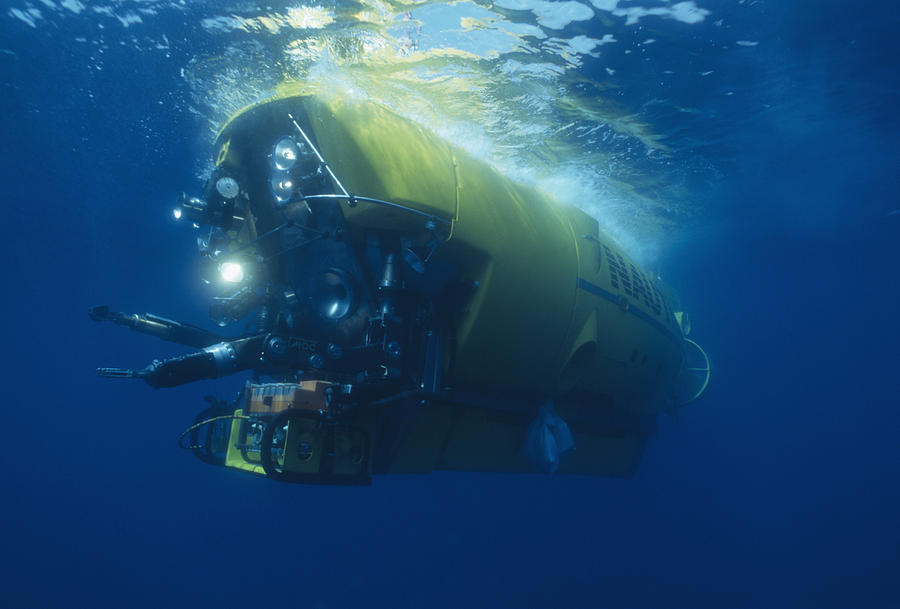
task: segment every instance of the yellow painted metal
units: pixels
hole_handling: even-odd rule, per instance
[[[228,448],[226,453],[225,466],[235,469],[241,470],[260,475],[265,475],[265,471],[258,461],[252,462],[245,459],[241,450],[238,446],[243,442],[242,433],[242,426],[246,419],[243,416],[243,410],[239,409],[234,412],[234,418],[232,422],[228,442]]]
[[[654,414],[675,391],[683,355],[683,334],[654,279],[641,270],[599,226],[597,221],[578,209],[560,204],[549,194],[509,180],[488,164],[451,145],[427,129],[367,100],[308,96],[291,87],[281,87],[274,96],[238,113],[224,128],[219,138],[225,165],[234,165],[241,157],[233,135],[242,128],[243,116],[293,112],[348,191],[354,195],[384,199],[452,222],[452,228],[434,256],[460,265],[462,278],[475,287],[457,329],[454,345],[452,380],[460,385],[513,390],[556,399],[560,412],[567,413],[566,396],[573,392],[599,396],[607,406],[640,414]],[[425,217],[362,202],[354,207],[339,203],[351,228],[398,230],[422,229]],[[595,453],[618,461],[607,469],[627,471],[643,443],[636,437],[592,445]],[[461,454],[479,434],[477,421],[467,413],[472,425],[447,440],[450,454],[458,444]],[[508,425],[510,436],[503,453],[508,459],[514,436],[520,437],[520,423]],[[480,462],[487,470],[502,465],[482,452]],[[290,125],[283,116],[269,118],[267,124]],[[257,130],[253,136],[273,138],[274,131]],[[419,465],[426,470],[431,455]]]
[[[577,259],[572,233],[563,208],[534,189],[514,184],[491,167],[458,150],[453,152],[457,164],[459,209],[450,240],[437,254],[463,264],[464,279],[478,282],[468,312],[458,327],[455,375],[463,382],[481,385],[498,385],[547,394],[551,393],[563,363],[559,360],[575,302]]]
[[[652,282],[610,238],[600,232],[597,221],[577,209],[561,205],[543,192],[512,182],[485,163],[439,140],[434,134],[377,105],[359,100],[306,101],[311,124],[325,155],[350,192],[403,203],[421,211],[453,218],[452,236],[435,255],[462,265],[464,278],[478,284],[457,331],[454,377],[459,383],[507,387],[549,395],[572,388],[609,394],[622,407],[643,412],[654,412],[666,391],[672,392],[681,358],[680,330],[652,290]],[[349,222],[372,228],[398,227],[402,212],[391,217],[382,207],[361,205],[344,211]],[[615,284],[602,257],[611,252],[625,275]],[[589,342],[595,345],[583,352],[574,369],[568,366],[578,350]],[[579,288],[579,278],[591,284],[594,292]],[[563,371],[569,372],[569,387],[561,385]],[[625,286],[643,285],[641,293]],[[648,305],[656,300],[658,312]]]
[[[272,97],[237,114],[220,134],[222,155],[239,159],[243,152],[235,147],[234,135],[247,115],[256,120],[268,110],[298,117],[345,188],[352,194],[390,201],[452,221],[452,234],[434,255],[461,265],[464,280],[478,283],[457,330],[454,379],[469,385],[503,386],[550,396],[574,389],[611,395],[618,407],[653,413],[664,394],[673,392],[682,353],[681,331],[647,275],[599,228],[597,221],[578,209],[562,205],[542,191],[510,181],[491,166],[452,146],[427,129],[367,100],[331,96],[327,98],[298,94],[298,88],[285,85]],[[363,201],[353,208],[343,201],[342,208],[349,225],[372,229],[408,230],[423,225],[424,218]],[[617,281],[603,257],[612,257],[620,275]],[[281,117],[282,130],[290,126],[285,115]]]
[[[435,134],[412,122],[399,120],[397,115],[380,105],[336,98],[325,101],[315,98],[304,98],[309,125],[316,137],[322,154],[346,189],[352,194],[408,205],[416,209],[448,220],[454,218],[457,210],[456,183],[450,147]],[[361,202],[355,208],[343,203],[344,215],[348,222],[362,224],[372,228],[403,230],[407,222],[417,222],[420,227],[426,220],[370,203]]]

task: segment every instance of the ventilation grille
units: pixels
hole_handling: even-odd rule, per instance
[[[605,255],[610,274],[610,280],[612,287],[621,291],[636,302],[642,303],[648,310],[652,310],[657,316],[661,316],[665,307],[667,319],[669,315],[668,308],[657,287],[647,278],[646,274],[632,264],[626,263],[622,255],[612,251],[608,246],[604,245]]]

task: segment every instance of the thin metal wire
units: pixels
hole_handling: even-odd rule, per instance
[[[283,250],[274,254],[266,259],[265,262],[269,262],[275,258],[282,256],[289,252],[324,238],[329,235],[324,233],[305,241],[300,243]]]
[[[232,255],[240,253],[258,243],[265,238],[287,228],[292,227],[313,233],[321,237],[326,236],[325,232],[302,225],[296,223],[292,221],[288,221],[269,231],[260,236],[252,242],[250,242],[231,252]]]
[[[344,194],[344,195],[349,197],[349,194],[323,157],[319,152],[305,132],[300,126],[292,114],[288,113],[289,118],[295,127],[315,154],[320,162],[338,187]]]
[[[205,448],[205,445],[196,445],[184,446],[181,442],[183,438],[194,430],[219,420],[232,419],[230,420],[239,419],[248,420],[250,417],[243,415],[237,415],[232,414],[228,415],[223,415],[209,418],[194,424],[187,428],[179,437],[177,441],[178,446],[184,449],[189,450],[200,449]]]
[[[450,221],[416,209],[393,202],[363,196],[332,194],[317,194],[315,195],[307,195],[302,197],[303,200],[326,199],[345,199],[351,202],[360,201],[373,203],[390,207],[418,215],[428,219],[446,224],[451,224]]]
[[[300,200],[307,201],[315,199],[333,199],[335,198],[348,200],[352,206],[357,201],[364,201],[387,206],[416,214],[434,221],[451,224],[451,222],[428,213],[396,203],[368,197],[352,195],[348,192],[332,170],[329,165],[291,113],[287,113],[294,126],[314,153],[331,178],[343,194],[330,194],[310,195],[301,197]]]

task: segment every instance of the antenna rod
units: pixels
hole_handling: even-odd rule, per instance
[[[328,173],[334,182],[345,196],[352,198],[351,196],[336,176],[310,139],[294,118],[292,114],[288,113],[289,118],[295,127],[315,154],[320,162]]]

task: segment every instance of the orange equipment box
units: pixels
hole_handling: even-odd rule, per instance
[[[248,383],[246,389],[248,414],[263,414],[278,413],[288,409],[300,409],[318,411],[327,411],[326,389],[332,387],[333,383],[315,380],[297,383],[276,383],[254,384]]]

